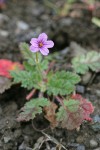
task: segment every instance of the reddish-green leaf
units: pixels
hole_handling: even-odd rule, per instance
[[[90,114],[94,111],[94,107],[93,107],[92,103],[83,98],[82,96],[78,94],[75,94],[71,96],[71,99],[65,100],[63,102],[64,105],[60,107],[57,113],[57,121],[58,121],[60,126],[63,128],[67,128],[68,130],[72,130],[79,127],[85,119],[86,120],[91,121],[92,119],[90,118]]]
[[[91,120],[90,115],[92,112],[93,114],[94,108],[91,102],[88,101],[80,95],[79,94],[75,94],[71,96],[73,97],[72,98],[76,99],[76,100],[80,101],[80,107],[83,112],[83,120],[86,120],[91,121],[92,119]]]

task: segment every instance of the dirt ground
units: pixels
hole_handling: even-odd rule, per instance
[[[19,42],[29,42],[32,37],[37,37],[40,33],[44,32],[48,34],[49,38],[53,40],[56,46],[53,48],[51,53],[57,52],[58,56],[54,59],[57,59],[56,67],[66,69],[67,65],[66,64],[71,58],[74,54],[76,49],[80,46],[85,48],[87,50],[94,50],[100,52],[100,28],[93,24],[91,21],[92,16],[100,16],[100,9],[95,10],[93,13],[84,7],[82,9],[78,8],[72,8],[68,14],[64,14],[64,12],[58,12],[54,6],[54,4],[58,6],[63,8],[64,0],[60,1],[61,0],[50,0],[54,3],[53,5],[48,4],[46,0],[6,0],[5,8],[0,9],[0,58],[6,58],[14,61],[18,61],[22,62],[23,59],[20,53],[19,46]],[[82,94],[85,97],[91,100],[91,101],[95,107],[94,113],[92,114],[93,122],[91,123],[84,122],[79,129],[72,131],[68,131],[64,129],[57,128],[53,130],[49,129],[49,128],[42,132],[37,131],[33,126],[32,122],[22,123],[17,122],[16,119],[20,108],[24,105],[26,96],[28,92],[27,90],[20,87],[20,85],[13,86],[12,88],[8,90],[4,93],[0,95],[0,150],[31,150],[40,142],[36,140],[42,141],[44,137],[45,138],[44,142],[40,149],[41,150],[60,150],[61,143],[68,150],[100,150],[100,73],[95,74],[95,78],[92,80],[93,73],[89,73],[83,77],[83,82],[79,85],[77,85],[77,92]],[[36,120],[37,124],[40,124],[40,128],[44,128],[48,125],[42,121]],[[47,135],[50,136],[51,140],[47,140]],[[61,147],[61,150],[65,148]],[[35,149],[38,150],[39,148]]]

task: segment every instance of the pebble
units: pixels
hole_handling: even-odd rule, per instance
[[[82,78],[82,83],[85,85],[89,83],[91,79],[92,75],[90,72],[87,72]]]
[[[52,147],[51,150],[56,150],[56,147]],[[45,148],[45,150],[46,150],[46,149]]]
[[[11,140],[11,137],[7,136],[9,137],[4,137],[4,142],[7,143]]]
[[[8,103],[6,107],[4,107],[3,113],[6,113],[7,115],[14,114],[16,112],[17,108],[17,104],[13,101],[12,103],[12,101]]]
[[[18,21],[17,24],[17,28],[20,30],[28,30],[29,29],[29,25],[23,21]]]
[[[21,142],[23,143],[19,146],[18,150],[22,150],[26,149],[26,145],[25,142]]]
[[[23,143],[19,146],[18,150],[34,150],[32,148],[28,147],[27,147],[25,142],[21,142]]]
[[[78,144],[79,143],[83,143],[84,139],[84,137],[82,136],[78,136],[76,140]]]
[[[84,94],[85,90],[84,86],[80,85],[77,85],[76,87],[76,91],[79,93]]]
[[[85,150],[85,146],[83,145],[79,145],[77,148],[77,150]]]
[[[5,37],[7,37],[9,35],[8,31],[4,30],[0,30],[0,36]]]
[[[68,146],[73,147],[78,147],[80,145],[77,143],[68,143]]]
[[[0,25],[5,22],[9,21],[9,17],[5,15],[0,13]]]
[[[23,133],[27,135],[32,135],[33,136],[34,135],[34,131],[31,125],[26,126],[23,130]]]
[[[94,139],[91,139],[90,142],[90,147],[92,147],[93,148],[98,146],[97,140],[96,142]]]
[[[72,23],[72,19],[70,18],[63,18],[61,21],[61,26],[70,26]]]
[[[97,148],[93,150],[100,150],[100,147]]]
[[[42,13],[43,15],[44,9],[43,7],[40,7],[38,10],[36,6],[33,10],[32,8],[32,14],[36,17],[40,16]]]
[[[99,143],[100,141],[100,134],[97,134],[96,137],[98,141]]]
[[[99,122],[100,124],[100,115],[98,114],[93,117],[94,122]]]
[[[21,129],[16,129],[14,133],[14,137],[17,138],[21,136],[22,134]]]
[[[0,115],[2,115],[2,107],[0,105]]]
[[[100,96],[100,90],[98,89],[96,89],[95,93],[96,93],[99,98]]]
[[[98,131],[99,133],[100,129],[100,123],[98,122],[97,122],[92,125],[91,126],[92,130],[96,132]]]

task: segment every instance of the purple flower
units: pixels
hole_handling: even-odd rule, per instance
[[[47,40],[48,36],[44,33],[42,33],[37,37],[39,38],[32,38],[30,42],[31,44],[30,49],[32,52],[36,52],[40,51],[43,55],[48,55],[49,53],[49,52],[48,48],[52,48],[54,46],[54,42],[50,40]]]
[[[0,4],[1,4],[5,3],[5,0],[0,0]]]

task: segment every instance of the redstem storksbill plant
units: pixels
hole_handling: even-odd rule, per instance
[[[20,113],[17,119],[19,121],[27,121],[32,120],[39,114],[43,113],[45,118],[49,121],[52,128],[59,127],[65,128],[71,130],[77,128],[86,120],[90,121],[92,120],[90,116],[90,115],[94,110],[94,108],[91,102],[84,98],[80,95],[76,93],[75,89],[75,85],[79,83],[81,79],[79,75],[73,70],[73,72],[67,71],[64,70],[60,71],[55,68],[55,63],[50,56],[42,57],[42,55],[48,55],[49,53],[49,49],[47,48],[51,48],[54,46],[54,42],[50,40],[47,40],[48,36],[44,33],[42,33],[37,37],[39,38],[32,38],[30,42],[31,43],[30,47],[27,43],[22,43],[20,46],[22,54],[25,60],[23,64],[24,66],[24,70],[17,71],[11,71],[11,75],[14,79],[13,83],[21,83],[21,86],[30,90],[30,92],[26,97],[27,101],[23,107],[21,108]],[[35,97],[34,99],[34,95],[35,93]]]

